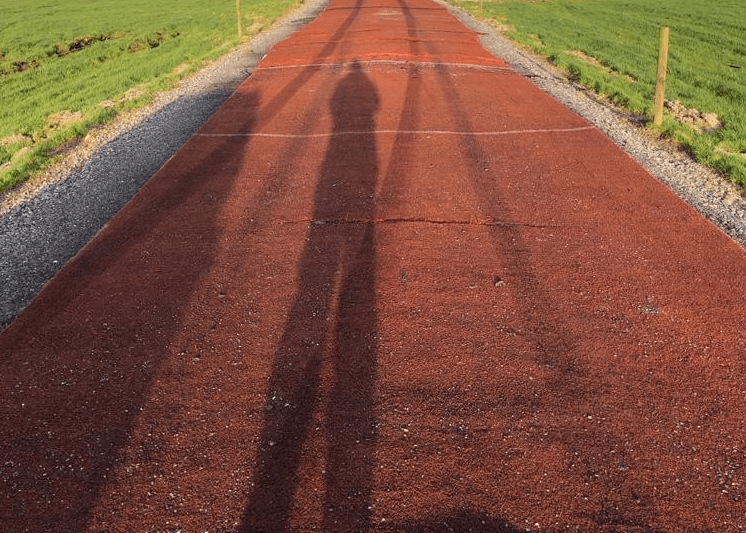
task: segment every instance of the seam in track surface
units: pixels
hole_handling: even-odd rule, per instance
[[[372,59],[374,60],[355,60],[354,63],[362,65],[383,65],[406,66],[423,67],[440,68],[444,67],[453,68],[473,69],[500,72],[515,73],[514,69],[504,66],[490,65],[471,63],[467,63],[432,61],[400,60]],[[354,62],[352,61],[345,61],[347,62],[335,63],[290,64],[288,65],[270,65],[257,67],[253,72],[302,68],[300,69],[311,68],[317,69],[324,68],[347,68]]]
[[[253,133],[197,133],[197,137],[248,137],[271,138],[324,138],[344,136],[352,136],[378,134],[456,136],[480,137],[522,135],[554,133],[572,133],[597,129],[591,125],[586,127],[561,128],[494,131],[485,131],[477,132],[465,131],[419,130],[384,130],[362,131],[345,131],[305,134],[263,133],[259,132]]]

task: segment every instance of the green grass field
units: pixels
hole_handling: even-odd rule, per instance
[[[123,110],[146,104],[154,92],[168,88],[209,60],[226,53],[238,43],[235,0],[66,0],[0,0],[0,192],[26,179],[58,157],[59,147],[74,138],[83,136],[93,124],[106,122]],[[257,31],[297,4],[298,0],[242,0],[242,27]]]
[[[635,113],[651,116],[657,64],[659,30],[662,25],[670,27],[670,46],[666,93],[667,100],[678,100],[687,108],[706,113],[716,113],[724,127],[718,131],[699,133],[668,114],[660,131],[686,148],[699,160],[721,170],[735,181],[746,186],[746,147],[746,11],[743,0],[567,0],[483,1],[483,12],[478,2],[453,0],[454,4],[476,16],[494,20],[512,40],[547,58],[576,81]]]

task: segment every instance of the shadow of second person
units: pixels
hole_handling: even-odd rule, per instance
[[[323,509],[297,509],[305,517],[323,515],[323,531],[362,531],[369,528],[374,442],[373,390],[376,364],[375,239],[373,223],[375,187],[378,176],[375,136],[375,116],[379,103],[376,88],[356,61],[336,86],[330,102],[334,126],[318,178],[308,238],[300,261],[297,289],[278,348],[275,353],[265,401],[264,420],[257,451],[250,492],[241,527],[242,532],[282,532],[291,527],[291,514],[301,491],[323,491]],[[324,480],[307,480],[299,467],[304,453],[325,457]],[[309,427],[316,416],[323,422],[323,438],[309,438]]]

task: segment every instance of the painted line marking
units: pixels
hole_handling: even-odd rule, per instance
[[[512,68],[505,66],[458,63],[430,62],[422,62],[403,60],[362,60],[360,61],[352,61],[340,63],[321,63],[294,65],[283,65],[256,67],[252,72],[267,70],[294,69],[299,68],[321,68],[325,67],[334,68],[344,68],[354,63],[366,65],[406,65],[436,68],[441,67],[446,67],[472,69],[492,71],[498,71],[515,72]]]
[[[196,133],[195,136],[206,137],[249,137],[294,139],[315,138],[325,138],[341,136],[353,136],[377,134],[430,135],[459,136],[499,136],[550,133],[570,133],[583,131],[596,130],[595,126],[583,126],[585,127],[544,129],[535,129],[481,132],[467,132],[432,130],[385,130],[363,131],[348,131],[306,134],[262,133]]]

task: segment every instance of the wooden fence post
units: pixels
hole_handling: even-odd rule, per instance
[[[662,27],[660,31],[659,40],[659,52],[656,81],[654,105],[654,125],[661,125],[663,116],[663,108],[665,93],[665,87],[668,55],[669,35],[669,27]]]
[[[240,0],[236,0],[237,23],[238,31],[238,39],[240,40],[242,36],[242,24],[241,17]]]

